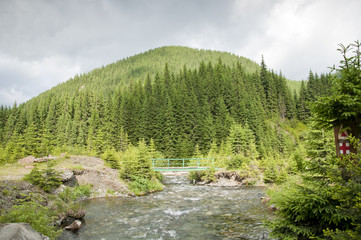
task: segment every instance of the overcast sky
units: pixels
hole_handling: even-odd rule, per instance
[[[310,70],[319,73],[329,72],[329,67],[340,62],[340,55],[336,50],[339,43],[349,44],[361,38],[361,0],[180,0],[62,0],[56,1],[42,0],[0,0],[0,104],[13,105],[15,101],[19,104],[60,83],[67,80],[75,75],[157,47],[168,45],[178,45],[231,52],[251,59],[259,63],[263,54],[267,66],[293,80],[306,80]]]

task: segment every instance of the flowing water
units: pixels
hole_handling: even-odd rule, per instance
[[[185,176],[166,176],[164,180],[166,187],[164,191],[143,197],[127,198],[110,198],[85,201],[83,205],[87,212],[82,227],[76,234],[69,232],[64,232],[59,239],[97,239],[101,240],[130,239],[195,239],[200,240],[207,239],[268,239],[268,232],[261,221],[272,218],[272,213],[261,202],[261,198],[264,194],[264,188],[256,187],[222,187],[191,185]]]

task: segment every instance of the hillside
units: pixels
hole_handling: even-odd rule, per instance
[[[287,84],[289,87],[292,93],[299,93],[299,92],[301,88],[302,81],[288,80],[287,79]]]
[[[98,157],[107,150],[125,151],[129,145],[136,145],[142,140],[156,150],[164,157],[187,157],[225,151],[236,154],[246,150],[247,143],[253,146],[253,152],[245,154],[255,157],[276,154],[286,154],[292,150],[295,139],[284,131],[277,122],[297,119],[304,120],[310,115],[306,103],[328,88],[323,87],[325,78],[311,78],[310,84],[302,86],[298,99],[294,97],[288,85],[288,80],[268,70],[263,60],[260,66],[250,60],[224,52],[193,49],[185,47],[161,47],[114,63],[69,80],[17,107],[9,108],[0,108],[0,159],[2,163],[16,160],[28,155],[40,156],[59,151],[85,152]],[[245,135],[249,135],[246,140],[241,140]]]
[[[187,47],[175,46],[159,47],[121,60],[103,67],[95,69],[87,73],[76,76],[42,94],[53,94],[62,93],[65,91],[76,91],[83,87],[95,89],[106,94],[131,82],[144,81],[148,74],[153,78],[157,73],[161,75],[167,62],[170,73],[177,73],[185,67],[188,69],[194,69],[198,68],[201,62],[215,64],[220,58],[225,65],[230,66],[234,65],[238,62],[242,65],[245,71],[249,73],[253,73],[259,70],[259,65],[251,60],[246,58],[242,57],[226,52],[207,50],[195,49]]]

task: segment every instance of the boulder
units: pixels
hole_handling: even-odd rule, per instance
[[[36,231],[27,223],[9,223],[0,228],[0,240],[41,240],[48,239]]]
[[[76,231],[80,229],[81,225],[81,221],[77,220],[75,220],[72,224],[64,228],[65,230]]]
[[[18,161],[19,164],[23,164],[27,165],[32,164],[35,162],[36,162],[37,159],[36,158],[32,156],[28,156],[28,157],[23,158]]]
[[[68,217],[70,217],[76,219],[81,219],[86,215],[86,211],[84,210],[76,210],[78,211],[69,210],[67,213]]]
[[[84,170],[82,169],[74,169],[73,172],[74,175],[82,175],[84,172]]]
[[[68,181],[72,178],[74,174],[73,175],[73,171],[67,169],[65,170],[60,174],[61,180],[63,183]]]
[[[78,181],[75,175],[72,176],[72,177],[62,184],[64,184],[66,186],[70,187],[74,187],[78,185]]]
[[[219,172],[215,174],[216,178],[219,179],[223,178],[228,179],[239,182],[243,181],[242,180],[242,179],[239,174],[235,171],[221,171],[223,172]]]
[[[68,211],[62,214],[61,213],[60,220],[60,225],[64,227],[65,226],[71,225],[75,220],[77,220],[81,219],[85,216],[86,212],[85,210],[78,210],[76,211],[72,210],[68,210]]]

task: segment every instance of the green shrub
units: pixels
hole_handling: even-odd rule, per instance
[[[56,228],[53,224],[57,218],[48,207],[39,204],[45,200],[41,196],[37,195],[32,195],[20,201],[18,205],[14,205],[6,215],[0,217],[0,221],[3,223],[18,223],[22,222],[29,223],[35,230],[52,239],[56,239],[60,235],[61,231]]]
[[[120,169],[120,177],[124,179],[131,180],[135,176],[142,178],[151,179],[155,174],[152,168],[152,162],[151,162],[147,147],[143,141],[140,141],[138,147],[130,146],[128,148],[122,155],[122,162],[121,160],[122,165]]]
[[[251,160],[249,158],[245,157],[244,156],[239,154],[240,155],[233,155],[226,163],[226,168],[229,169],[237,169],[241,168],[242,164],[243,163],[247,163]]]
[[[64,201],[64,202],[69,203],[75,201],[84,197],[89,197],[91,194],[91,190],[92,186],[88,184],[86,185],[81,185],[73,188],[69,187],[68,187],[63,190],[63,192],[59,193],[58,197]]]
[[[188,179],[195,183],[199,182],[203,181],[201,180],[204,173],[202,172],[204,171],[190,171],[188,175]]]
[[[158,179],[154,178],[149,180],[149,179],[134,176],[133,175],[132,180],[128,185],[129,190],[131,191],[138,196],[143,195],[157,191],[159,191],[163,190],[163,186],[159,181]]]
[[[52,164],[48,164],[46,169],[39,169],[37,165],[29,174],[25,175],[24,180],[29,182],[42,188],[45,192],[49,193],[60,186],[62,184],[59,172],[50,167],[51,165]]]
[[[286,181],[288,177],[289,173],[287,170],[289,166],[287,166],[285,161],[277,156],[275,157],[270,157],[267,159],[263,161],[263,166],[265,167],[264,172],[264,176],[263,181],[266,183],[275,183],[280,184]]]
[[[9,191],[6,189],[5,188],[2,192],[2,195],[6,196],[9,195]]]
[[[163,181],[164,177],[165,176],[161,173],[156,171],[154,171],[154,174],[156,178],[160,181]]]
[[[204,173],[202,177],[201,178],[202,181],[206,183],[215,182],[216,180],[215,173],[215,169],[213,168],[209,168],[208,170],[204,170]]]
[[[116,157],[116,151],[114,149],[110,149],[108,148],[102,155],[102,159],[108,163],[111,168],[115,169],[119,169],[120,167],[119,161]]]
[[[190,171],[188,177],[191,181],[195,183],[199,182],[203,182],[208,183],[216,181],[215,173],[215,169],[213,168],[211,168],[207,170],[195,171]]]
[[[253,185],[257,183],[261,178],[261,173],[259,167],[259,163],[256,159],[248,164],[244,163],[242,164],[241,168],[238,173],[242,180],[243,179],[245,179],[241,182],[246,185]]]

